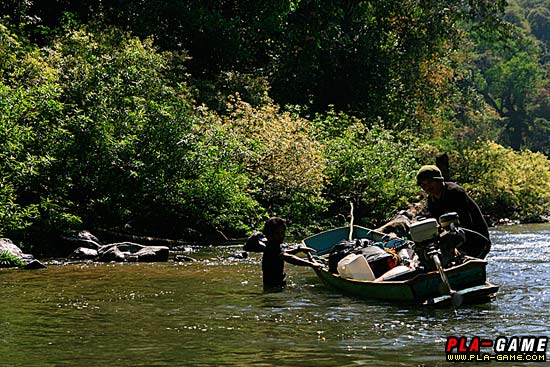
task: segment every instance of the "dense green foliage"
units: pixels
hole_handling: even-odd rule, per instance
[[[4,75],[5,129],[5,143],[12,151],[6,153],[6,181],[16,188],[7,185],[3,192],[7,202],[14,202],[15,216],[5,213],[10,220],[3,223],[3,231],[18,229],[24,224],[21,220],[40,210],[40,218],[34,225],[50,229],[62,229],[81,222],[94,226],[127,225],[145,233],[180,235],[177,228],[181,223],[193,223],[200,229],[218,225],[224,228],[244,230],[262,213],[255,201],[241,189],[248,179],[240,174],[232,161],[224,159],[226,150],[207,141],[195,127],[198,123],[185,81],[172,80],[174,71],[181,67],[180,59],[154,51],[150,41],[143,42],[115,30],[92,33],[85,29],[69,30],[48,49],[27,52],[20,46],[18,51],[25,54],[15,60],[12,71]],[[7,84],[19,80],[23,85],[11,88]],[[16,191],[25,193],[17,198]]]
[[[505,148],[493,142],[480,142],[457,153],[456,166],[456,177],[484,209],[485,213],[496,218],[510,218],[537,221],[541,221],[540,214],[547,213],[550,200],[550,171],[548,167],[548,159],[543,154],[526,151],[517,152],[509,148]]]
[[[416,114],[437,108],[442,87],[431,74],[438,72],[438,65],[442,60],[451,58],[463,39],[459,24],[464,22],[481,31],[489,31],[498,25],[498,17],[504,6],[504,1],[451,1],[388,0],[380,3],[361,0],[336,1],[210,0],[181,1],[133,0],[110,2],[91,0],[72,2],[56,0],[43,4],[37,0],[20,4],[18,0],[12,0],[3,6],[18,19],[24,19],[24,15],[39,17],[43,26],[56,27],[67,11],[75,13],[84,21],[96,19],[130,30],[141,38],[153,35],[163,50],[187,50],[191,58],[187,64],[191,75],[201,91],[201,99],[211,102],[210,93],[205,93],[205,86],[215,86],[214,95],[222,86],[220,80],[229,72],[265,78],[271,87],[271,95],[279,105],[293,104],[306,105],[315,111],[322,112],[330,105],[348,113],[358,114],[370,121],[380,118],[386,127],[417,127],[421,122]],[[35,38],[43,39],[44,27],[27,27]],[[247,89],[245,84],[238,89]]]
[[[291,218],[294,232],[302,232],[341,223],[353,202],[357,223],[375,227],[417,197],[414,175],[419,165],[432,162],[437,154],[449,153],[453,178],[471,192],[487,214],[533,220],[549,215],[550,89],[549,61],[550,17],[543,1],[516,1],[505,10],[503,1],[345,1],[341,2],[216,0],[206,1],[156,0],[49,2],[9,0],[0,5],[0,53],[0,235],[14,237],[47,252],[55,251],[49,245],[63,231],[80,228],[100,228],[196,241],[198,234],[244,236],[271,214]]]
[[[330,110],[327,115],[317,117],[315,122],[325,141],[325,154],[327,158],[326,174],[328,178],[325,195],[331,204],[331,211],[345,214],[350,202],[354,204],[356,219],[364,218],[369,226],[379,225],[407,203],[413,197],[417,190],[415,186],[415,141],[408,134],[404,136],[378,126],[368,127],[359,119],[349,117],[343,113],[337,114]]]

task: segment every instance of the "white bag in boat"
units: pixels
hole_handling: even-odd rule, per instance
[[[392,279],[397,278],[401,275],[411,273],[411,275],[414,271],[415,270],[407,266],[401,265],[400,265],[393,268],[385,273],[381,276],[375,279],[377,280],[374,281],[394,280]]]
[[[351,254],[345,257],[339,261],[337,267],[339,275],[344,278],[348,278],[360,280],[374,280],[375,277],[371,268],[366,259],[363,255]]]

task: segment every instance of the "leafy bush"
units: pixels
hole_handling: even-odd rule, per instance
[[[228,72],[221,72],[215,80],[211,81],[206,81],[198,79],[193,79],[193,86],[196,90],[195,94],[199,103],[203,103],[213,110],[223,114],[227,113],[227,102],[230,96],[238,94],[241,100],[250,104],[254,107],[258,107],[264,105],[272,103],[268,94],[270,86],[265,78],[251,74],[236,72],[238,71],[232,71]]]
[[[56,120],[61,114],[60,104],[55,100],[59,95],[59,87],[55,82],[57,73],[44,62],[38,50],[19,37],[15,35],[4,25],[0,23],[0,118],[0,170],[2,174],[0,180],[0,234],[4,235],[27,228],[53,200],[49,195],[50,189],[56,186],[55,181],[48,173],[55,161],[55,146],[63,134],[63,129],[56,124]]]
[[[348,117],[346,127],[335,134],[335,119],[341,123],[347,119],[345,115],[330,114],[325,121],[318,116],[317,125],[322,130],[327,129],[331,131],[326,138],[326,151],[327,167],[325,172],[327,177],[326,196],[332,205],[332,211],[344,214],[349,213],[349,201],[353,202],[356,209],[355,218],[369,225],[379,224],[385,220],[411,199],[416,191],[414,176],[416,167],[415,158],[414,139],[409,136],[405,139],[397,134],[376,125],[369,128],[361,121]]]
[[[15,267],[22,267],[26,265],[21,259],[16,256],[12,254],[10,254],[6,251],[3,251],[0,255],[0,268]]]
[[[456,178],[479,204],[485,214],[498,218],[506,217],[524,220],[540,220],[540,216],[544,214],[548,215],[550,206],[550,162],[546,156],[526,150],[519,152],[492,142],[480,141],[476,146],[458,152],[456,158]]]
[[[104,226],[130,227],[137,231],[167,236],[181,236],[188,227],[205,230],[226,229],[237,231],[248,230],[259,210],[257,203],[241,188],[248,185],[247,180],[231,160],[225,160],[227,153],[222,138],[214,139],[198,127],[206,123],[197,117],[190,91],[185,81],[186,73],[177,74],[182,67],[179,58],[172,53],[159,53],[150,40],[141,41],[112,28],[98,32],[83,28],[72,31],[58,40],[50,55],[52,63],[63,71],[64,103],[72,108],[67,116],[67,125],[73,139],[66,145],[67,167],[72,176],[73,186],[70,195],[78,213],[85,217],[86,222]]]
[[[234,162],[241,168],[241,172],[248,177],[248,184],[242,189],[248,193],[272,215],[280,215],[302,224],[315,219],[321,207],[322,200],[320,196],[323,185],[324,156],[321,144],[313,139],[313,129],[309,121],[289,112],[281,112],[279,107],[271,103],[255,107],[241,100],[238,95],[228,100],[228,114],[214,119],[202,127],[207,135],[211,135],[211,131],[222,130],[225,137],[226,159]]]
[[[242,232],[249,229],[257,216],[264,213],[252,197],[241,188],[248,186],[248,179],[233,161],[225,159],[227,152],[221,138],[212,143],[211,136],[195,128],[203,123],[197,117],[182,68],[180,54],[156,52],[151,40],[141,41],[113,28],[98,31],[87,27],[78,27],[57,38],[51,48],[39,50],[17,43],[17,39],[5,28],[0,29],[0,37],[10,37],[11,48],[0,46],[0,53],[6,56],[0,76],[0,140],[3,148],[0,152],[2,175],[0,179],[0,233],[9,235],[32,224],[35,239],[82,225],[115,229],[130,228],[134,231],[167,236],[180,236],[189,227],[206,230],[225,229]]]

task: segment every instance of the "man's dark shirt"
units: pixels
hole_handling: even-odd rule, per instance
[[[442,215],[451,212],[457,212],[460,221],[459,226],[479,233],[489,239],[489,233],[487,224],[477,204],[466,193],[462,187],[455,183],[449,182],[444,182],[444,188],[441,197],[438,199],[431,196],[428,199],[428,209],[431,215],[437,219]],[[483,258],[489,250],[487,248],[486,251],[480,251]],[[474,249],[473,253],[469,253],[469,255],[478,257]],[[467,252],[472,252],[471,250]]]
[[[263,281],[264,287],[274,288],[286,286],[286,274],[284,271],[284,262],[282,254],[283,249],[279,246],[273,246],[268,242],[263,254],[262,261]]]

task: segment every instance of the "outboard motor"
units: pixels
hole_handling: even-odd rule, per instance
[[[440,251],[437,242],[439,235],[438,223],[435,219],[432,218],[424,220],[415,223],[410,226],[410,235],[415,244],[414,249],[419,259],[421,266],[427,271],[435,270],[435,265],[432,260],[432,256],[436,254],[440,255]]]
[[[432,218],[415,223],[410,226],[410,234],[412,239],[415,243],[414,249],[418,256],[421,264],[427,272],[435,269],[435,265],[432,259],[435,254],[441,261],[442,267],[448,267],[456,264],[459,260],[459,253],[455,250],[464,243],[464,234],[458,226],[459,222],[457,213],[447,213],[440,217],[440,227],[436,220]]]

